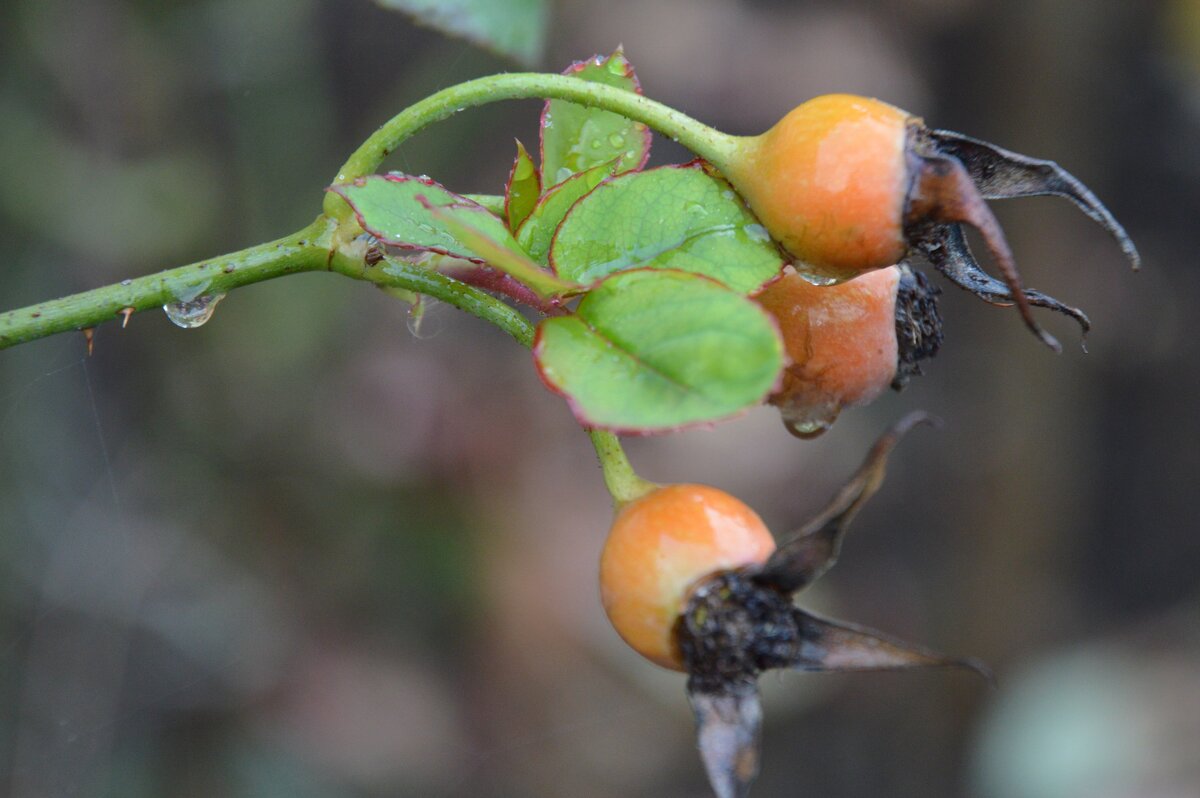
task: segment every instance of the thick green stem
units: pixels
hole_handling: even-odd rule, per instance
[[[594,448],[600,461],[606,486],[617,509],[645,495],[660,486],[639,476],[633,468],[617,436],[610,432],[594,429],[588,431]]]
[[[229,254],[0,314],[0,349],[65,331],[84,329],[117,319],[127,313],[159,308],[167,304],[182,300],[190,301],[199,296],[223,293],[241,286],[293,273],[324,268],[328,252],[317,243],[329,222],[322,217],[308,227],[292,235]]]
[[[534,73],[509,73],[481,78],[446,88],[407,108],[380,127],[355,151],[341,168],[333,183],[344,183],[375,172],[387,156],[403,141],[421,129],[466,108],[509,99],[559,99],[614,112],[643,123],[658,132],[674,139],[705,159],[719,165],[725,163],[736,148],[739,139],[720,132],[670,107],[630,91],[565,75]],[[349,206],[336,194],[327,194],[324,211],[331,217],[342,219],[350,214]]]

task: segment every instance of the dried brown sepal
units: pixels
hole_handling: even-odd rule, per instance
[[[983,271],[974,256],[960,225],[941,225],[928,228],[913,244],[947,279],[957,286],[972,293],[989,304],[1008,306],[1014,303],[1011,291],[1005,284]],[[1084,337],[1091,329],[1090,319],[1081,309],[1067,305],[1035,289],[1024,289],[1024,294],[1030,304],[1053,310],[1073,318],[1080,326]]]
[[[957,159],[966,169],[984,199],[1001,199],[1048,195],[1060,196],[1071,200],[1085,214],[1103,227],[1117,242],[1135,270],[1140,268],[1141,258],[1135,246],[1123,227],[1093,193],[1080,181],[1053,161],[1033,158],[952,131],[927,129],[924,134],[936,150]]]
[[[1012,299],[1027,327],[1047,346],[1057,352],[1062,350],[1056,339],[1042,328],[1033,316],[1031,305],[1023,288],[1021,276],[1002,229],[963,164],[954,157],[937,154],[923,155],[912,153],[913,183],[909,196],[905,217],[906,234],[910,244],[917,244],[945,224],[964,223],[974,226],[983,237]]]
[[[886,472],[887,457],[907,432],[919,424],[937,426],[941,421],[926,413],[918,411],[909,414],[895,424],[877,440],[857,472],[826,507],[790,540],[778,548],[753,578],[757,582],[788,594],[798,591],[817,579],[836,563],[844,531],[859,510],[881,485]]]
[[[903,642],[861,626],[818,617],[795,608],[794,614],[798,630],[799,645],[791,666],[797,669],[812,672],[847,672],[910,669],[915,668],[963,668],[971,670],[989,682],[995,682],[991,670],[976,659],[949,657],[919,646]]]
[[[825,510],[803,527],[796,539],[780,548],[764,566],[721,572],[704,579],[693,590],[675,628],[675,638],[688,674],[687,692],[695,715],[700,752],[711,784],[718,798],[745,798],[758,771],[761,710],[757,688],[757,676],[769,669],[792,669],[808,671],[858,671],[963,666],[991,681],[990,671],[975,660],[948,657],[853,625],[819,618],[794,607],[791,595],[824,573],[836,560],[841,536],[850,520],[883,482],[887,456],[905,433],[918,424],[936,422],[930,415],[916,411],[890,428],[876,443],[860,468]]]

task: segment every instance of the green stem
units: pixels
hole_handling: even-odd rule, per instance
[[[241,286],[293,273],[324,268],[328,253],[316,240],[324,233],[328,222],[322,216],[310,226],[292,235],[235,252],[173,269],[76,294],[0,314],[0,349],[61,332],[93,327],[104,322],[115,320],[125,313],[159,308],[171,302],[225,292]]]
[[[601,464],[605,483],[617,509],[645,495],[660,486],[639,476],[632,467],[618,437],[610,432],[589,428],[588,433]]]
[[[403,141],[421,129],[466,108],[509,99],[559,99],[614,112],[643,123],[658,132],[673,138],[697,154],[720,167],[736,149],[739,139],[720,132],[670,107],[630,91],[565,75],[534,73],[506,73],[477,79],[446,88],[409,107],[382,125],[349,157],[334,179],[334,184],[344,183],[375,172],[387,156]],[[325,213],[333,218],[344,219],[350,215],[349,206],[337,194],[326,194]]]
[[[533,324],[513,307],[485,292],[439,272],[389,257],[385,258],[374,265],[370,265],[363,259],[338,253],[329,261],[329,268],[334,272],[383,287],[401,288],[435,298],[488,322],[499,328],[527,348],[532,346],[535,330]]]

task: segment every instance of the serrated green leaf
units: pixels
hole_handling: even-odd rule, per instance
[[[655,432],[720,420],[761,402],[776,383],[784,363],[782,342],[772,322],[758,304],[704,277],[677,271],[648,269],[623,272],[604,280],[585,296],[574,315],[545,319],[539,326],[533,354],[546,385],[566,396],[580,423],[626,432]]]
[[[464,215],[451,208],[427,206],[431,217],[442,225],[474,255],[480,258],[489,265],[514,277],[542,297],[561,296],[577,293],[581,287],[574,283],[566,281],[543,269],[520,249],[515,240],[506,231],[504,237],[496,239],[465,221]]]
[[[517,154],[507,182],[504,209],[509,229],[515,231],[530,214],[539,200],[541,192],[541,177],[539,171],[532,158],[521,143],[517,141]]]
[[[418,22],[451,35],[456,35],[527,65],[534,65],[540,58],[544,48],[548,19],[548,0],[375,0],[380,6],[408,13]]]
[[[591,108],[560,100],[551,100],[546,103],[541,120],[541,146],[543,183],[552,186],[587,168],[617,160],[617,173],[640,168],[649,156],[651,134],[646,126],[614,113]],[[640,86],[633,69],[622,51],[618,50],[606,59],[599,56],[572,65],[563,73],[582,79],[622,88],[640,93]]]
[[[601,185],[574,206],[562,222],[553,241],[549,260],[559,276],[586,285],[616,272],[639,267],[674,269],[705,275],[737,291],[750,293],[778,274],[785,263],[770,237],[726,181],[709,173],[699,164],[665,167],[619,176]]]
[[[386,243],[395,246],[427,250],[479,262],[484,260],[449,230],[442,220],[432,218],[429,207],[443,208],[483,234],[497,240],[512,239],[501,219],[467,198],[449,191],[431,179],[393,173],[386,175],[371,175],[346,184],[332,186],[330,190],[342,196],[353,209],[362,228]]]
[[[521,246],[533,259],[542,263],[547,262],[552,242],[556,229],[571,207],[582,197],[608,177],[616,164],[612,161],[583,171],[552,187],[538,202],[527,219],[517,230],[516,237]]]

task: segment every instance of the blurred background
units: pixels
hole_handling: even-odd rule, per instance
[[[203,329],[178,330],[160,313],[98,328],[91,359],[80,335],[63,335],[0,352],[0,794],[15,796],[433,796],[708,796],[680,676],[655,669],[623,646],[603,619],[594,579],[610,506],[586,438],[508,337],[448,308],[435,309],[414,337],[402,304],[363,284],[315,273],[245,288],[228,297]],[[837,569],[803,599],[807,607],[992,664],[1000,680],[994,692],[966,674],[773,675],[766,679],[765,766],[755,796],[1059,798],[1194,798],[1200,791],[1200,367],[1200,11],[1198,0],[1091,3],[1080,0],[562,0],[552,5],[545,70],[624,44],[647,93],[732,133],[757,133],[808,96],[839,90],[879,96],[943,126],[1062,163],[1105,199],[1143,251],[1145,270],[1131,275],[1114,243],[1064,200],[1030,199],[996,206],[1029,284],[1088,310],[1096,327],[1083,354],[1072,321],[1040,314],[1067,347],[1054,357],[1007,311],[946,286],[944,351],[905,393],[847,413],[817,442],[790,439],[769,407],[713,429],[631,442],[634,463],[652,480],[711,482],[744,498],[783,536],[827,500],[884,426],[915,407],[942,415],[946,429],[913,433],[896,454],[886,486],[859,518]],[[386,117],[438,88],[514,65],[363,0],[4,0],[0,6],[0,306],[5,310],[242,247],[296,230],[317,215],[324,186],[348,152]],[[460,192],[500,192],[517,137],[535,145],[538,103],[524,101],[465,112],[401,147],[387,166],[432,176]],[[658,140],[655,163],[687,156]]]

